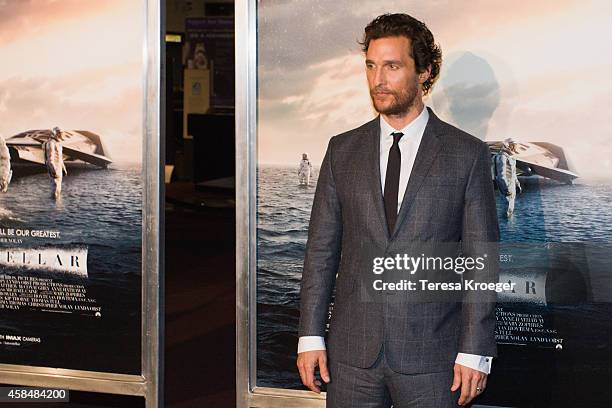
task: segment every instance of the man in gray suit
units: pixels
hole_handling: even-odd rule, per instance
[[[367,78],[373,106],[380,115],[362,126],[331,138],[320,170],[311,216],[302,278],[298,354],[297,364],[303,384],[318,393],[322,384],[315,377],[316,366],[327,384],[327,407],[422,407],[441,408],[466,404],[485,389],[492,358],[496,355],[495,330],[495,293],[468,291],[460,302],[375,302],[363,302],[363,279],[357,276],[362,268],[364,243],[388,252],[401,250],[400,243],[413,242],[440,243],[461,243],[463,254],[475,255],[477,244],[500,241],[490,169],[490,154],[486,143],[440,120],[421,100],[431,89],[440,72],[441,52],[425,24],[405,14],[386,14],[376,18],[366,27],[363,43]],[[334,287],[336,294],[327,347],[324,340],[328,310]],[[489,281],[496,282],[497,269],[493,265],[487,269]]]

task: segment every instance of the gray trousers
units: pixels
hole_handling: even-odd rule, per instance
[[[396,408],[456,408],[460,390],[453,392],[449,391],[453,380],[453,371],[451,366],[448,371],[422,374],[405,374],[394,372],[387,364],[383,346],[375,363],[369,368],[359,368],[330,360],[329,365],[331,381],[327,386],[326,408],[388,408],[392,406]]]

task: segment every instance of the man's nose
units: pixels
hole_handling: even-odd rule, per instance
[[[385,83],[385,77],[383,69],[378,67],[375,69],[374,78],[374,85],[377,86],[384,85]]]

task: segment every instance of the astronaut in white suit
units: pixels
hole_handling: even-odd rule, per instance
[[[0,139],[0,192],[7,192],[12,176],[11,164],[10,159],[10,153],[5,141],[1,136]]]
[[[506,214],[508,218],[513,217],[517,187],[520,193],[522,192],[522,188],[517,176],[516,165],[516,159],[512,156],[515,152],[515,142],[510,138],[503,140],[503,145],[499,152],[494,156],[495,174],[495,180],[500,192],[507,199],[507,209]]]
[[[308,154],[303,152],[302,156],[302,160],[300,162],[298,172],[299,184],[307,186],[310,185],[310,179],[312,171],[312,166],[308,158]]]
[[[51,180],[53,191],[52,196],[57,200],[61,197],[63,174],[67,174],[63,159],[63,151],[61,143],[63,139],[61,130],[57,127],[52,129],[50,138],[42,144],[45,158],[45,161]]]

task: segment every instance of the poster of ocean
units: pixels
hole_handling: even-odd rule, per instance
[[[141,323],[143,84],[143,55],[145,24],[143,0],[113,0],[97,2],[32,0],[28,1],[0,1],[0,200],[0,363],[139,375],[141,371]]]

